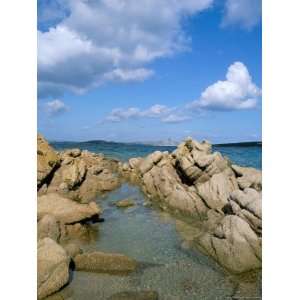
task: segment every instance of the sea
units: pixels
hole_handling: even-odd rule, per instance
[[[111,158],[115,158],[122,161],[126,161],[130,158],[135,157],[144,157],[157,150],[162,151],[167,151],[171,152],[175,150],[177,146],[160,146],[148,145],[133,143],[121,143],[102,141],[71,142],[69,141],[52,141],[51,144],[56,150],[62,150],[74,148],[78,148],[82,150],[86,150],[97,153],[101,153]],[[247,143],[221,144],[217,145],[213,145],[213,151],[218,151],[224,156],[228,157],[233,163],[241,166],[252,167],[259,169],[262,169],[262,146],[261,142],[249,142]]]

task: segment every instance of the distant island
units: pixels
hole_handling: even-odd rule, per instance
[[[77,141],[57,141],[53,140],[49,142],[51,143],[91,143],[98,144],[96,143],[107,144],[122,144],[135,145],[156,146],[170,146],[174,147],[178,146],[181,142],[169,138],[165,140],[153,141],[145,141],[125,142],[109,141],[103,140],[99,140]],[[258,146],[262,146],[262,142],[260,141],[250,141],[246,142],[242,142],[224,143],[216,143],[212,146],[232,147],[232,146],[245,147]]]

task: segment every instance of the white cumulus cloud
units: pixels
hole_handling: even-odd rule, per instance
[[[261,90],[254,84],[247,68],[242,62],[235,62],[228,68],[226,76],[226,80],[217,82],[207,87],[202,93],[200,99],[193,102],[190,106],[192,108],[199,108],[213,110],[235,110],[250,109],[255,107],[257,103],[258,98],[261,94]]]
[[[65,105],[66,104],[62,101],[58,99],[55,99],[55,100],[47,102],[43,105],[45,112],[51,116],[56,116],[60,114],[69,110],[69,107]]]
[[[38,32],[38,77],[39,97],[56,97],[67,91],[81,93],[91,88],[96,87],[108,81],[125,81],[144,80],[153,75],[153,71],[147,68],[147,64],[155,59],[171,55],[188,47],[188,39],[181,26],[184,18],[200,12],[210,7],[214,0],[142,0],[138,1],[132,0],[95,0],[91,1],[83,0],[65,0],[60,2],[68,13],[63,14],[63,19],[47,30]],[[54,14],[55,8],[50,15]],[[42,6],[40,13],[42,15]]]
[[[167,123],[177,123],[185,121],[189,119],[188,117],[178,113],[176,107],[169,107],[164,105],[156,104],[147,109],[143,110],[135,107],[125,108],[117,108],[112,110],[110,114],[106,117],[104,121],[113,122],[119,122],[131,119],[148,118],[154,118],[158,119],[162,122]]]
[[[223,26],[232,25],[239,25],[242,27],[249,29],[253,27],[259,23],[261,19],[261,0],[226,0],[225,7],[225,12],[223,20]]]
[[[161,119],[162,122],[167,123],[178,123],[186,121],[190,119],[190,117],[185,115],[175,114],[171,114]]]

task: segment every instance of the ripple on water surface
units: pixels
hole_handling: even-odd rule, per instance
[[[148,289],[155,290],[159,293],[159,299],[171,300],[226,299],[232,299],[233,294],[239,297],[260,297],[261,293],[260,286],[260,275],[255,274],[241,279],[232,276],[224,272],[214,261],[198,252],[194,252],[182,238],[178,232],[183,227],[189,226],[165,213],[144,206],[144,195],[135,187],[124,184],[121,188],[109,194],[103,198],[98,198],[97,201],[104,210],[103,216],[106,222],[99,224],[97,238],[87,244],[81,246],[88,251],[98,250],[106,252],[116,252],[125,254],[141,262],[141,269],[127,276],[120,276],[83,272],[74,272],[71,283],[59,293],[66,299],[70,298],[81,300],[85,299],[94,300],[106,299],[113,294],[122,291],[135,291]],[[115,208],[114,202],[128,197],[134,199],[136,205],[127,209]],[[189,227],[189,232],[193,233],[193,228]]]

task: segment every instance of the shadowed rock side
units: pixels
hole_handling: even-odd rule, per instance
[[[133,182],[138,183],[149,198],[157,202],[162,209],[167,209],[180,214],[194,218],[202,222],[198,237],[193,240],[197,247],[211,256],[227,269],[236,273],[244,272],[261,267],[261,232],[262,228],[261,221],[261,196],[262,182],[261,171],[251,168],[246,168],[232,165],[230,161],[218,152],[212,153],[210,144],[204,141],[200,143],[192,139],[187,139],[172,153],[156,151],[145,158],[133,158],[123,165],[119,164],[119,170],[121,174]]]
[[[57,154],[49,145],[47,141],[39,134],[37,136],[37,184],[38,188],[43,184],[44,184],[51,175],[60,162],[59,156]]]

